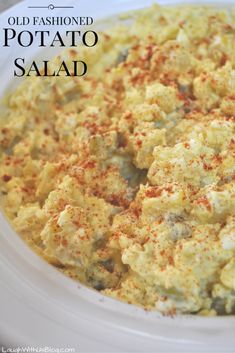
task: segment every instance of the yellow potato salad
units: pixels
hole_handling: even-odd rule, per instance
[[[99,44],[94,48],[87,48],[80,52],[68,50],[55,59],[81,57],[89,66],[88,74],[84,78],[72,77],[28,78],[5,98],[5,111],[0,118],[0,198],[1,208],[19,235],[41,256],[65,274],[107,295],[150,310],[157,310],[166,315],[182,314],[217,315],[235,314],[235,9],[225,10],[209,7],[162,7],[155,5],[148,9],[122,16],[115,28],[101,34]]]

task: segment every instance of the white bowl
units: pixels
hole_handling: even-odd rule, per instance
[[[213,352],[234,352],[235,317],[216,317],[178,316],[173,318],[163,317],[157,312],[147,312],[139,308],[113,300],[85,287],[64,276],[32,252],[12,229],[2,214],[0,214],[0,343],[7,347],[26,346],[42,347],[49,346],[56,348],[69,347],[74,348],[76,352]],[[151,4],[153,0],[92,0],[66,1],[58,0],[55,5],[74,5],[78,15],[93,16],[95,20],[128,10],[145,7]],[[12,80],[12,63],[14,58],[20,55],[31,57],[38,55],[38,48],[34,47],[21,50],[17,47],[1,49],[0,67],[1,73],[1,96]],[[0,32],[6,25],[6,17],[33,14],[27,7],[37,2],[28,0],[0,15]],[[54,10],[53,16],[75,15],[74,10]],[[40,9],[34,15],[38,16],[53,15],[48,10]],[[36,4],[48,6],[49,1],[41,0]],[[162,3],[173,4],[181,1],[158,1]],[[234,5],[234,0],[225,3]],[[218,1],[211,1],[215,3],[225,5]],[[15,79],[14,84],[21,80]],[[193,2],[185,0],[187,4]]]

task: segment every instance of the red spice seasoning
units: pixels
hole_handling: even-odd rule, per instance
[[[4,182],[9,182],[12,178],[12,176],[8,175],[4,175],[3,174],[2,179]]]

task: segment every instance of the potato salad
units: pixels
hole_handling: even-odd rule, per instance
[[[29,77],[6,97],[4,110],[0,117],[0,198],[1,208],[15,230],[35,252],[66,275],[106,295],[146,309],[159,311],[166,315],[183,314],[196,314],[209,316],[235,314],[235,11],[198,6],[161,7],[156,5],[150,8],[122,16],[111,30],[101,32],[98,46],[81,50],[68,49],[53,60],[55,65],[62,57],[76,60],[77,55],[90,67],[85,77]]]

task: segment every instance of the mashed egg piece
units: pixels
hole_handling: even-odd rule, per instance
[[[54,59],[55,64],[63,58],[75,59],[79,56],[89,67],[88,75],[83,78],[72,77],[28,78],[6,99],[6,114],[2,114],[0,122],[0,191],[2,208],[15,229],[36,252],[67,275],[109,296],[152,310],[157,310],[165,314],[190,313],[205,315],[235,314],[235,308],[235,41],[235,11],[219,10],[212,7],[161,7],[156,5],[149,9],[126,16],[131,18],[128,29],[124,23],[102,34],[99,44],[94,48],[87,48],[81,53],[71,49]]]

